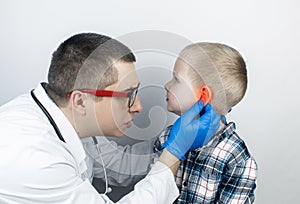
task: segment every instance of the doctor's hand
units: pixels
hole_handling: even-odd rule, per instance
[[[165,148],[176,157],[181,160],[185,160],[185,155],[187,151],[196,149],[208,143],[213,136],[214,136],[220,125],[220,116],[213,108],[210,104],[204,105],[203,101],[199,100],[188,110],[179,118],[175,122],[173,126],[167,141],[163,144],[162,148]],[[200,112],[205,112],[199,117]]]

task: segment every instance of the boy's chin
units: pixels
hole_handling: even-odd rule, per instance
[[[179,109],[177,108],[175,108],[168,104],[167,106],[167,110],[172,113],[177,114],[175,115],[181,116],[185,111],[182,109],[177,110]]]
[[[175,114],[179,116],[181,116],[181,112],[179,111],[174,110],[170,109],[167,109],[168,111]]]

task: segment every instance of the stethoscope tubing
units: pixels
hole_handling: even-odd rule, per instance
[[[39,100],[37,98],[34,93],[34,90],[31,90],[31,95],[33,99],[39,107],[43,112],[48,119],[50,123],[55,131],[58,137],[61,141],[65,142],[65,141],[58,127],[53,119],[49,113]]]
[[[32,91],[30,92],[33,99],[39,107],[43,112],[48,119],[50,123],[55,131],[59,139],[65,143],[65,141],[59,129],[54,120],[51,116],[50,114],[42,104],[37,98],[34,93],[34,90],[30,90]],[[94,137],[92,137],[93,141],[101,160],[104,171],[105,181],[105,190],[104,194],[106,194],[112,191],[112,189],[108,186],[108,182],[106,170],[104,162],[101,155],[100,147],[98,146],[98,142],[96,138]]]

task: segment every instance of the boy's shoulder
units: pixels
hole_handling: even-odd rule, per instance
[[[245,163],[250,159],[254,159],[250,153],[243,139],[237,134],[236,130],[236,126],[234,122],[230,122],[220,133],[216,135],[212,141],[209,144],[198,150],[198,154],[200,159],[202,158],[209,157],[213,158],[213,160],[218,160],[227,165],[236,165],[239,163]]]
[[[250,153],[244,141],[238,134],[236,130],[236,124],[233,122],[229,122],[223,130],[216,134],[212,141],[205,146],[196,150],[188,152],[188,160],[201,164],[203,161],[207,164],[212,163],[217,163],[221,165],[234,166],[238,164],[244,165],[246,163],[250,160],[255,161],[253,157]],[[159,143],[158,147],[165,142],[169,135],[172,128],[172,124],[164,130],[158,138],[157,142]]]

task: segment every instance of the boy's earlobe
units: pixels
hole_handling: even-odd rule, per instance
[[[211,102],[211,98],[212,96],[210,88],[207,86],[205,85],[201,87],[199,91],[199,99],[204,101],[204,105],[206,105]]]

